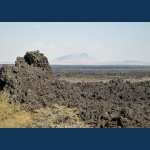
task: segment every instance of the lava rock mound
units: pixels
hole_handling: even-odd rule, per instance
[[[52,73],[51,68],[49,64],[48,60],[44,55],[43,53],[39,53],[38,49],[37,51],[30,52],[26,52],[25,56],[24,57],[25,60],[28,64],[33,66],[36,67],[40,68],[42,70],[46,70],[50,72],[48,73]]]
[[[105,128],[120,127],[118,128],[135,127],[150,127],[150,82],[140,82],[136,83],[124,82],[120,79],[116,80],[111,80],[107,83],[99,82],[87,82],[70,83],[66,81],[59,80],[52,74],[52,70],[49,64],[48,60],[43,54],[38,51],[33,51],[31,52],[27,52],[24,57],[17,57],[17,59],[14,66],[3,65],[0,69],[0,91],[6,91],[11,94],[14,100],[18,100],[25,109],[32,111],[39,108],[44,107],[50,107],[52,103],[56,103],[60,105],[64,105],[70,108],[76,107],[79,113],[78,115],[81,119],[86,124],[91,127]]]
[[[34,109],[34,107],[40,107],[44,105],[45,105],[44,100],[49,99],[45,96],[50,93],[49,82],[51,82],[52,78],[53,78],[52,71],[47,58],[41,53],[37,50],[38,51],[27,52],[24,57],[17,57],[17,59],[14,66],[3,65],[3,66],[0,70],[0,91],[4,90],[11,94],[14,99],[18,100],[26,106],[26,108],[30,109]]]

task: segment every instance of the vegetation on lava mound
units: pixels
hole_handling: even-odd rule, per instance
[[[77,109],[73,108],[68,108],[64,106],[61,106],[57,104],[53,104],[51,108],[42,108],[38,110],[34,110],[32,113],[24,110],[23,109],[18,101],[14,101],[8,93],[2,92],[0,94],[0,128],[82,128],[86,127],[83,122],[79,120]]]

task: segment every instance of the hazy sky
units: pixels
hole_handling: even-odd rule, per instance
[[[15,22],[13,23],[9,22],[5,23],[0,21],[0,62],[15,62],[17,56],[23,56],[27,51],[31,51],[39,49],[43,53],[47,56],[50,61],[58,57],[69,54],[76,53],[86,53],[102,61],[119,61],[128,60],[145,61],[150,62],[150,22],[138,22],[134,23],[128,22],[121,23],[117,22],[84,22],[47,22]]]

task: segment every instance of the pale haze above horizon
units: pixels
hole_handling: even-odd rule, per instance
[[[139,61],[150,62],[150,22],[0,22],[0,62],[15,62],[17,56],[23,57],[27,51],[33,51],[38,49],[50,60],[56,59],[58,57],[75,53],[85,53],[96,58],[100,61],[124,61],[128,60]]]

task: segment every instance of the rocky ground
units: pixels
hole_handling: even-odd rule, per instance
[[[150,127],[150,81],[134,82],[126,81],[121,78],[118,79],[116,78],[105,83],[101,81],[93,82],[78,82],[72,83],[68,81],[60,79],[61,73],[54,73],[49,65],[47,58],[43,54],[38,51],[33,52],[27,52],[24,57],[18,57],[15,66],[10,66],[4,65],[0,70],[0,90],[9,92],[12,96],[14,100],[18,100],[22,105],[26,109],[32,112],[36,109],[47,107],[51,107],[52,104],[56,103],[60,105],[64,105],[70,108],[77,108],[79,113],[78,115],[84,123],[90,127],[107,128],[116,127],[114,128],[141,127]],[[72,77],[70,74],[67,75]],[[80,73],[77,73],[78,76]]]

